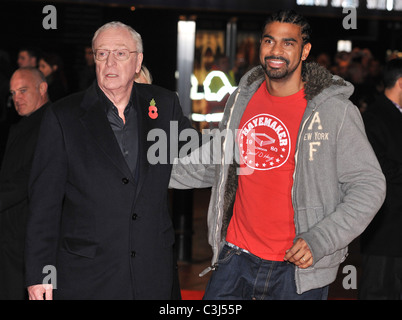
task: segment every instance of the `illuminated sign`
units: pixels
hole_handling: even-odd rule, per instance
[[[191,83],[190,98],[193,100],[200,100],[204,99],[208,101],[221,101],[227,94],[231,94],[237,87],[232,86],[227,77],[222,71],[211,71],[206,77],[203,83],[204,92],[198,92],[198,81],[194,74],[191,75]],[[191,114],[191,120],[198,122],[218,122],[222,119],[223,113],[221,112],[219,113],[204,114],[194,113]],[[222,81],[223,85],[216,93],[211,91],[211,87],[212,78],[218,77]]]
[[[198,82],[197,78],[193,75],[191,77],[191,85],[190,96],[192,100],[199,100],[204,99],[208,101],[221,101],[227,94],[231,94],[237,87],[232,86],[229,81],[226,75],[221,71],[211,71],[206,77],[203,83],[204,93],[198,91]],[[211,82],[214,77],[218,77],[222,81],[223,85],[216,93],[212,92],[210,86]]]

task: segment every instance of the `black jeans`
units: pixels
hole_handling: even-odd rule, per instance
[[[364,254],[362,257],[362,268],[363,270],[359,287],[358,296],[360,300],[402,300],[402,257],[393,257],[369,255]]]

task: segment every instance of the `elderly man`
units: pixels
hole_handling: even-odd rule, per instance
[[[42,74],[35,68],[19,68],[13,75],[10,81],[10,89],[16,110],[22,118],[18,123],[11,128],[8,140],[4,159],[0,173],[0,299],[24,299],[26,295],[24,276],[24,246],[26,226],[26,220],[28,213],[28,184],[31,165],[40,125],[43,114],[48,105],[47,84]]]
[[[175,298],[172,294],[177,288],[177,275],[173,255],[174,232],[168,210],[168,184],[171,172],[171,164],[150,164],[147,157],[149,143],[146,138],[151,129],[166,131],[167,141],[171,141],[169,130],[171,121],[176,121],[178,132],[191,127],[189,120],[183,116],[176,94],[156,86],[134,83],[135,75],[140,71],[143,58],[142,37],[130,27],[119,22],[111,22],[101,27],[94,35],[92,43],[96,66],[97,81],[85,92],[74,94],[54,104],[45,115],[32,170],[30,189],[30,218],[28,222],[26,257],[27,282],[30,299],[161,299]]]

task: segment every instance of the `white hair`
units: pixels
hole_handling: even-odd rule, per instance
[[[94,51],[94,43],[97,37],[101,32],[111,28],[123,28],[127,30],[131,35],[133,39],[137,46],[136,51],[140,53],[143,53],[143,45],[141,35],[137,32],[131,27],[121,22],[117,21],[114,21],[107,23],[102,26],[95,32],[93,37],[92,40],[92,48]]]

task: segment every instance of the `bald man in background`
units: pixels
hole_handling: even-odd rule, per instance
[[[10,80],[10,90],[17,113],[22,117],[10,130],[4,157],[0,173],[0,300],[19,300],[27,298],[24,276],[24,247],[26,224],[26,219],[28,212],[28,195],[27,190],[30,171],[33,155],[35,148],[42,116],[49,103],[47,92],[47,84],[45,78],[39,70],[33,67],[22,67],[14,72]]]

